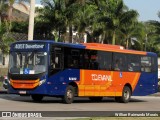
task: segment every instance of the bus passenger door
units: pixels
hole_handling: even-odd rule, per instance
[[[49,71],[49,75],[52,75],[62,70],[63,68],[63,63],[64,59],[63,61],[63,55],[62,48],[55,48],[55,50],[50,52],[50,58]]]

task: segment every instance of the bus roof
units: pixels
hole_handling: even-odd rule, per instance
[[[39,43],[37,42],[42,43],[42,42],[45,43],[49,43],[58,45],[68,47],[83,49],[98,50],[104,51],[115,52],[125,53],[132,54],[136,54],[145,55],[147,54],[156,56],[154,55],[156,55],[155,53],[142,51],[132,50],[125,49],[123,46],[117,45],[106,44],[96,43],[83,43],[79,44],[69,43],[60,42],[56,42],[52,40],[38,40],[28,41],[25,40],[16,42],[17,43],[19,43],[31,42],[35,43],[33,42]]]
[[[138,54],[145,55],[148,53],[143,51],[130,50],[126,49],[122,46],[118,45],[103,44],[97,43],[84,43],[84,44],[86,47],[86,49],[98,50],[107,51],[119,52],[123,53],[134,54]]]

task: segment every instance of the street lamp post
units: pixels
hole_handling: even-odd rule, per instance
[[[29,22],[28,35],[28,40],[33,40],[34,26],[34,20],[35,6],[35,0],[30,0],[30,9]]]

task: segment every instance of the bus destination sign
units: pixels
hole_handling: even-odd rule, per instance
[[[14,45],[14,49],[44,49],[45,47],[44,43],[18,43]]]

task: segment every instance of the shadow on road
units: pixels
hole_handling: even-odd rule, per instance
[[[0,94],[0,99],[3,99],[12,101],[27,102],[34,103],[34,101],[32,99],[30,96],[23,96],[8,94]],[[74,101],[74,104],[79,103],[116,103],[114,99],[115,98],[108,97],[104,97],[102,101],[97,102],[89,100],[87,97],[82,97],[80,98],[76,97]],[[46,104],[53,103],[51,104],[56,103],[62,103],[62,99],[61,98],[51,97],[44,97],[44,99],[40,102],[35,102],[36,103],[41,103]],[[131,98],[130,103],[141,102],[148,102],[146,101],[134,98]]]

